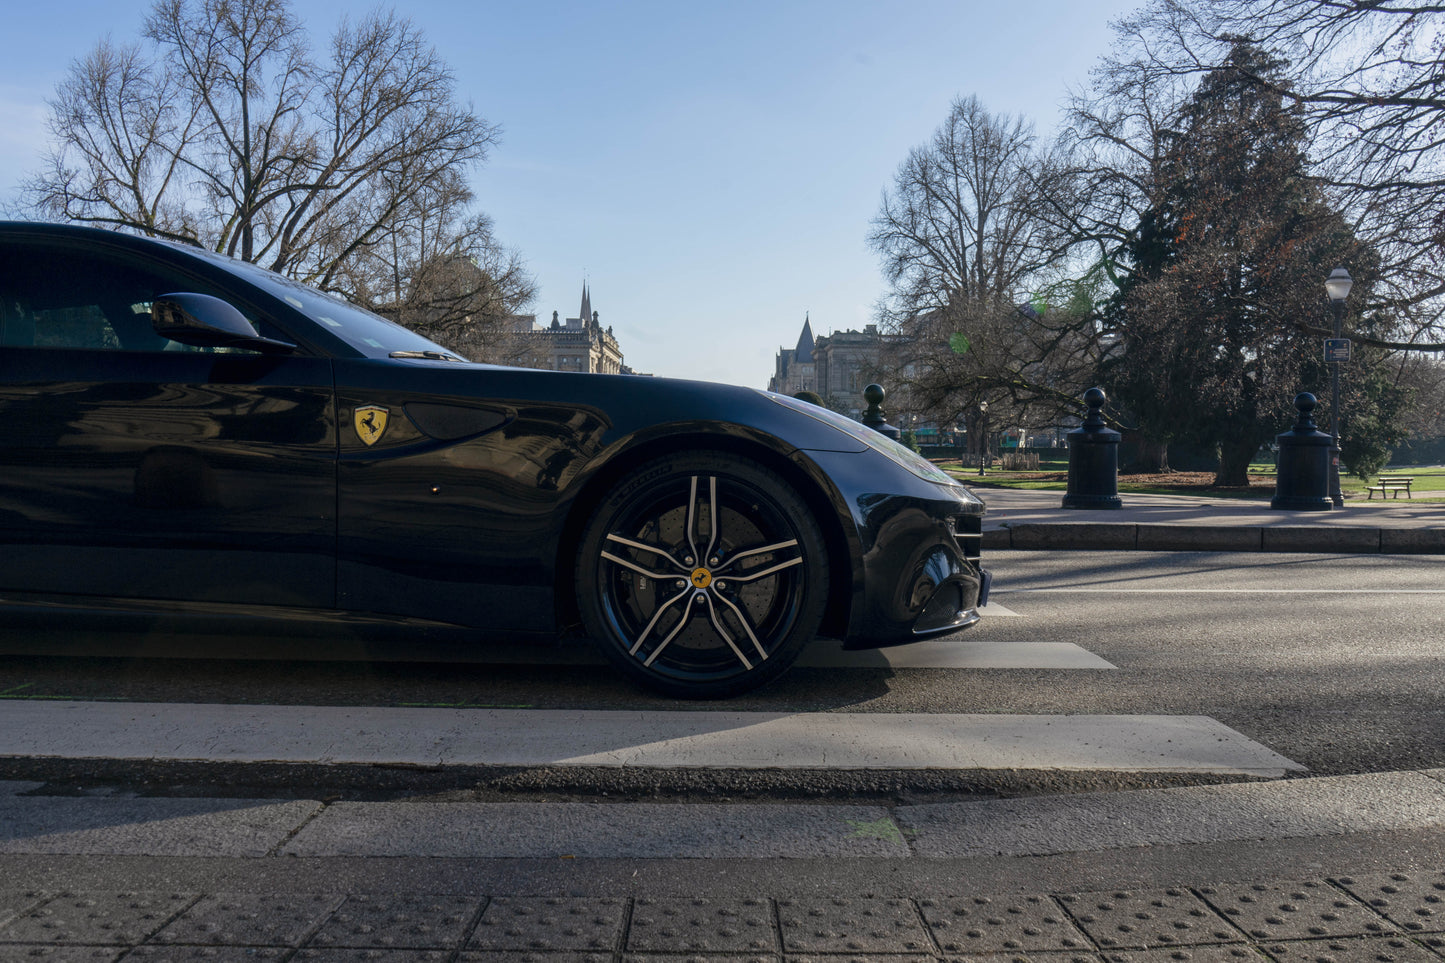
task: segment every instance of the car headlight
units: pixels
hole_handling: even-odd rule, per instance
[[[776,403],[831,426],[857,440],[890,459],[896,464],[922,479],[939,484],[957,486],[956,480],[914,451],[863,424],[831,410],[802,400],[772,392],[761,392]]]

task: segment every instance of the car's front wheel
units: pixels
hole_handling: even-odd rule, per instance
[[[722,698],[760,686],[780,675],[818,631],[828,592],[828,566],[824,539],[810,508],[784,478],[749,460],[713,453],[695,453],[657,459],[635,469],[604,497],[586,531],[576,569],[578,601],[584,625],[610,661],[635,680],[670,695],[687,698]]]

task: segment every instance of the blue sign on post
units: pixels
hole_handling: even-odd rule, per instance
[[[1349,362],[1351,358],[1351,340],[1346,338],[1331,338],[1324,341],[1325,349],[1324,356],[1325,362]]]

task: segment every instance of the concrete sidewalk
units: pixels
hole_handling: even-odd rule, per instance
[[[1348,500],[1342,509],[1319,512],[1271,510],[1269,502],[1192,496],[1121,494],[1121,510],[1062,509],[1063,492],[978,487],[973,490],[989,506],[984,521],[984,549],[1012,549],[1182,551],[1250,551],[1340,553],[1445,554],[1445,499]]]
[[[308,800],[52,797],[35,783],[0,783],[0,962],[36,959],[107,961],[233,960],[512,963],[673,963],[700,961],[968,963],[1159,963],[1240,960],[1437,961],[1445,947],[1445,873],[1440,872],[1445,772],[1412,772],[1094,795],[867,806],[643,803],[334,802]]]

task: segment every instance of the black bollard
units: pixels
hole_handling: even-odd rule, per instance
[[[1061,507],[1071,509],[1120,509],[1123,505],[1117,493],[1118,452],[1120,434],[1106,426],[1101,410],[1107,399],[1104,392],[1096,387],[1085,392],[1084,399],[1089,411],[1081,427],[1068,433],[1069,461],[1068,488]]]
[[[1312,417],[1317,401],[1313,394],[1299,393],[1293,401],[1300,415],[1293,429],[1276,436],[1279,452],[1275,495],[1271,501],[1271,508],[1298,511],[1331,511],[1334,506],[1329,495],[1331,436],[1317,429]]]
[[[861,419],[863,424],[895,441],[900,441],[901,433],[897,427],[888,424],[885,413],[880,405],[887,394],[879,384],[870,384],[864,390],[864,399],[869,404]]]

